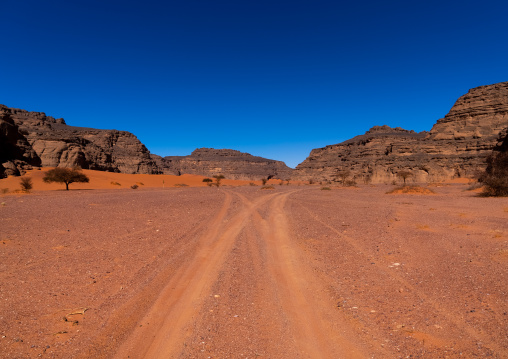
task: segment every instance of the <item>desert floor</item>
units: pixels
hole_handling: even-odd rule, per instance
[[[222,187],[154,188],[86,189],[37,191],[29,195],[0,195],[0,358],[431,358],[508,358],[508,198],[480,198],[462,183],[432,187],[436,195],[386,195],[391,186],[380,185],[320,190],[320,186],[275,185],[273,190],[260,190],[259,186]]]

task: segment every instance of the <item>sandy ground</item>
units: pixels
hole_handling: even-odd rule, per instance
[[[464,183],[432,187],[435,195],[385,194],[392,186],[363,186],[359,188],[320,190],[320,186],[275,185],[273,191],[254,186],[211,188],[162,188],[43,191],[27,195],[9,195],[1,197],[0,216],[0,358],[435,358],[508,358],[508,198],[482,198],[466,190]]]
[[[131,186],[137,185],[138,189],[149,188],[167,188],[183,186],[196,187],[206,187],[207,183],[203,183],[204,176],[193,175],[185,174],[180,176],[168,175],[154,175],[132,174],[115,173],[89,170],[81,170],[91,180],[87,183],[71,183],[68,190],[107,189],[131,189]],[[65,185],[60,183],[46,183],[42,181],[45,173],[52,168],[43,168],[29,171],[22,177],[28,177],[32,179],[34,187],[33,192],[52,190],[65,190]],[[11,193],[20,190],[20,181],[21,177],[11,176],[5,179],[0,179],[0,194],[2,189],[6,189]],[[261,181],[232,180],[225,178],[221,183],[227,186],[238,186],[247,185],[252,182],[257,185],[261,185]],[[269,182],[272,184],[281,182],[274,179]]]

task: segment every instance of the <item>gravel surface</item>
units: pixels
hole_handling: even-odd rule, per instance
[[[0,358],[11,358],[367,358],[441,358],[508,357],[508,198],[480,198],[461,185],[433,187],[434,195],[386,194],[390,186],[368,186],[321,191],[319,186],[276,186],[269,191],[256,186],[212,188],[56,191],[2,196],[0,210]]]

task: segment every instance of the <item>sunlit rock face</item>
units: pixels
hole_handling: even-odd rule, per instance
[[[417,133],[399,128],[391,128],[387,126],[376,126],[365,133],[342,143],[312,150],[308,158],[297,166],[294,177],[299,179],[334,180],[338,171],[350,170],[358,182],[389,183],[397,179],[397,173],[403,170],[408,170],[412,172],[411,180],[417,182],[435,182],[460,177],[471,177],[485,168],[487,158],[496,144],[500,132],[508,127],[508,82],[474,88],[458,99],[448,114],[434,125],[430,132]]]
[[[160,167],[164,168],[164,172],[170,174],[196,174],[210,177],[221,174],[230,179],[257,180],[264,178],[270,178],[287,179],[291,178],[293,170],[283,162],[260,157],[234,150],[226,149],[199,148],[194,151],[188,156],[171,156],[160,158],[158,162]]]
[[[102,130],[68,126],[63,119],[56,119],[41,112],[31,112],[0,105],[0,115],[3,135],[9,138],[11,144],[15,137],[15,146],[23,155],[2,151],[2,165],[10,170],[3,171],[0,175],[20,174],[30,166],[59,167],[70,167],[79,166],[85,169],[89,169],[129,173],[159,173],[158,167],[147,149],[133,134],[124,131],[110,130]]]

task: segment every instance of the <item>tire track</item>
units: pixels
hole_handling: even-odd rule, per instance
[[[142,321],[144,330],[139,329],[135,331],[125,347],[117,353],[116,358],[124,358],[128,356],[139,358],[170,358],[178,356],[182,349],[182,344],[191,333],[190,325],[199,312],[204,300],[214,282],[238,235],[245,226],[252,213],[259,207],[269,200],[273,195],[261,197],[234,215],[226,224],[222,223],[230,206],[232,197],[229,191],[225,191],[227,199],[220,213],[211,225],[208,231],[200,240],[200,245],[195,257],[186,267],[181,269],[172,277],[151,309]]]
[[[385,262],[386,265],[380,265],[379,262],[383,262],[382,258],[378,258],[375,265],[379,271],[393,279],[412,291],[420,298],[431,305],[438,314],[457,327],[462,329],[471,337],[484,343],[484,346],[488,347],[498,354],[504,355],[508,355],[508,349],[500,347],[492,340],[488,334],[481,333],[473,328],[461,318],[460,314],[456,313],[450,314],[453,312],[446,308],[442,308],[441,305],[429,296],[406,280],[400,275],[386,270],[386,266],[390,263]],[[358,245],[354,239],[346,235],[332,226],[323,221],[309,209],[303,205],[299,203],[299,206],[309,213],[309,214],[314,220],[335,233],[358,253],[365,257],[370,262],[371,255],[370,257],[362,247]]]
[[[309,358],[363,358],[367,356],[361,349],[339,334],[336,327],[338,322],[342,322],[336,316],[333,303],[329,303],[326,298],[320,296],[324,291],[316,279],[304,264],[298,250],[291,240],[288,221],[284,207],[288,197],[295,191],[279,194],[271,201],[267,219],[263,219],[259,212],[254,211],[253,215],[254,223],[260,233],[266,247],[267,259],[266,266],[276,288],[278,300],[286,317],[289,321],[294,341],[301,356]],[[249,204],[249,200],[244,196],[237,194],[244,203]],[[329,318],[333,318],[336,323],[331,323]]]

